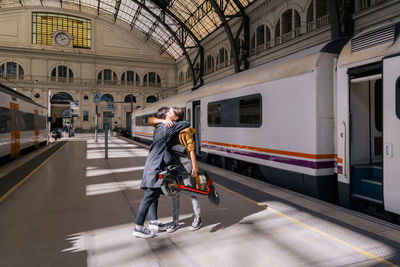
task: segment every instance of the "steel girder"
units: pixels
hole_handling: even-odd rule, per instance
[[[209,1],[220,18],[226,33],[231,46],[231,51],[235,66],[235,73],[242,71],[241,67],[241,63],[244,62],[244,69],[242,70],[248,69],[248,62],[247,62],[249,36],[245,36],[249,34],[249,23],[248,16],[246,15],[243,7],[238,0],[233,0],[236,5],[240,10],[239,15],[229,16],[225,16],[222,10],[218,5],[215,0],[207,0]],[[234,38],[229,24],[228,23],[227,18],[231,18],[234,17],[242,17],[243,20],[238,32]],[[242,30],[244,30],[244,40],[248,44],[243,46],[247,48],[247,49],[242,49],[246,52],[242,55],[242,60],[239,60],[238,53],[240,50],[240,41],[239,37]]]
[[[175,40],[179,46],[181,48],[191,70],[193,79],[193,88],[197,88],[203,84],[202,73],[203,65],[201,61],[200,63],[200,70],[197,76],[197,78],[194,66],[184,44],[183,39],[181,40],[173,30],[169,26],[163,19],[158,16],[150,9],[145,5],[145,1],[141,0],[130,0],[137,4],[141,9],[143,9],[156,19],[157,23],[161,24],[171,35]],[[199,48],[199,52],[195,59],[195,61],[200,54],[200,61],[204,58],[204,51],[197,39],[190,30],[185,27],[183,23],[178,20],[179,25],[186,30],[194,39],[197,43],[197,48]],[[166,13],[170,14],[169,9],[161,7],[157,5],[156,1],[151,1],[159,7]],[[131,27],[135,24],[132,20]],[[195,48],[191,47],[187,49]]]
[[[184,51],[186,49],[190,49],[197,48],[198,52],[195,57],[191,64],[188,61],[190,70],[192,74],[193,80],[193,89],[195,89],[202,85],[203,85],[204,65],[204,48],[200,45],[200,41],[194,33],[187,27],[185,22],[183,22],[173,13],[167,8],[170,2],[169,0],[152,0],[151,2],[160,8],[181,26],[181,42],[184,47],[184,41],[187,36],[185,38],[184,32],[188,33],[196,43],[196,47],[185,47]],[[171,44],[170,42],[166,42],[161,49],[166,50]],[[199,68],[195,67],[195,63],[199,58]]]

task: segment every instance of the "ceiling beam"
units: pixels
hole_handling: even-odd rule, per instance
[[[114,23],[115,23],[118,17],[119,9],[120,11],[121,0],[117,0],[116,3],[115,9],[116,9],[114,16]]]
[[[148,13],[162,25],[173,37],[177,43],[180,48],[181,48],[190,68],[192,72],[192,77],[196,77],[194,75],[194,69],[193,64],[187,51],[184,45],[177,35],[169,26],[169,25],[158,16],[149,8],[145,5],[144,0],[143,3],[138,0],[130,0],[136,3],[138,5]],[[193,79],[193,87],[199,86],[200,85],[195,84],[195,79]]]
[[[230,44],[231,48],[231,54],[233,58],[235,67],[235,73],[241,72],[240,71],[240,69],[239,60],[236,47],[235,42],[230,26],[227,21],[222,11],[218,5],[215,0],[207,0],[210,2],[221,21],[221,23],[224,28]]]

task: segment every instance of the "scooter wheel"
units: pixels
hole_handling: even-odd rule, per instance
[[[210,187],[210,191],[208,195],[209,200],[212,204],[217,205],[219,205],[220,201],[220,197],[219,194],[213,184],[211,184]]]
[[[176,195],[179,191],[180,190],[176,188],[171,186],[172,184],[176,184],[176,183],[175,179],[173,182],[165,181],[164,180],[161,186],[161,189],[164,195],[168,196],[172,196]]]

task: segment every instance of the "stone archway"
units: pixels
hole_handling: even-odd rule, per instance
[[[52,121],[51,128],[63,128],[63,118],[70,118],[71,116],[70,108],[70,104],[73,100],[72,96],[68,93],[64,92],[58,92],[51,97],[51,115]]]

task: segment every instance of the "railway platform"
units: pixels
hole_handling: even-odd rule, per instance
[[[201,168],[207,170],[215,183],[221,198],[219,206],[211,205],[206,197],[200,199],[203,224],[198,231],[192,232],[188,229],[192,221],[192,211],[190,199],[186,196],[181,197],[180,229],[173,233],[160,232],[153,239],[142,239],[132,236],[133,222],[144,192],[140,187],[141,178],[148,150],[146,146],[122,137],[109,138],[108,160],[104,158],[104,137],[100,135],[97,144],[92,134],[77,134],[76,137],[62,139],[0,168],[0,266],[387,266],[400,266],[400,227],[390,223],[237,174],[202,163],[198,164]],[[165,223],[172,222],[172,202],[168,196],[160,196],[158,218]]]

